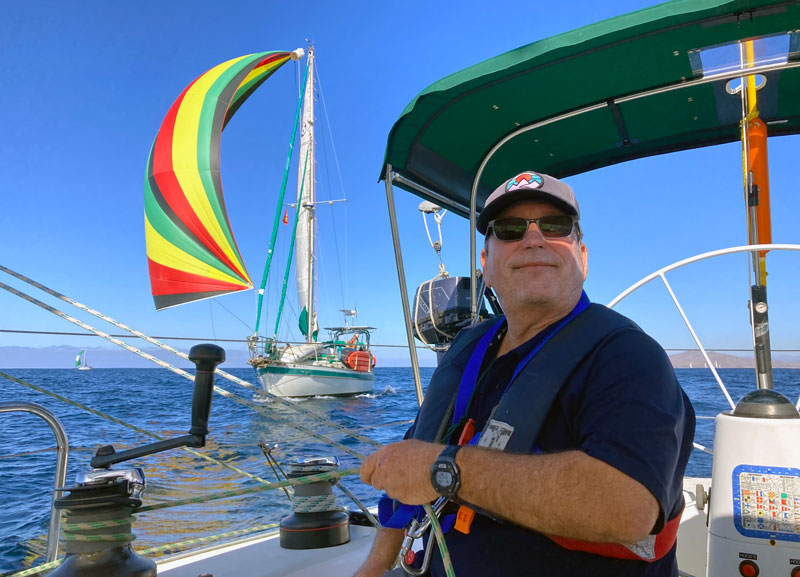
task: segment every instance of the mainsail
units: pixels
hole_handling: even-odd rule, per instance
[[[299,151],[297,200],[298,219],[296,235],[296,266],[297,288],[300,312],[298,323],[302,334],[306,336],[308,341],[315,341],[318,330],[314,301],[316,296],[314,292],[315,266],[314,252],[315,244],[315,204],[316,200],[315,187],[314,120],[314,99],[313,88],[314,68],[313,47],[308,53],[308,71],[304,96],[300,146]]]
[[[163,122],[150,152],[145,181],[145,232],[152,293],[157,309],[251,288],[252,284],[232,232],[224,203],[220,173],[220,141],[222,130],[249,95],[288,60],[302,57],[302,51],[289,52],[263,52],[233,59],[212,68],[188,86],[171,107]]]

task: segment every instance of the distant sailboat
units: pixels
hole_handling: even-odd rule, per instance
[[[75,367],[79,370],[90,370],[93,368],[87,364],[86,359],[86,350],[81,350],[76,357],[75,362]]]

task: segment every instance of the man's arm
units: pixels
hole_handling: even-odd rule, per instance
[[[659,506],[655,498],[642,484],[611,466],[580,451],[572,451],[547,455],[516,455],[469,446],[462,449],[455,457],[461,472],[460,498],[490,513],[539,532],[570,538],[599,542],[634,543],[648,536],[658,518]],[[413,440],[390,444],[368,457],[362,465],[361,479],[406,504],[426,504],[438,497],[430,482],[430,467],[442,449],[442,445]]]
[[[571,451],[547,455],[515,455],[474,447],[465,447],[456,456],[456,462],[461,469],[462,484],[459,493],[460,498],[500,517],[546,534],[596,542],[633,543],[648,537],[659,515],[659,506],[654,496],[640,483],[611,466],[580,451]]]
[[[396,561],[401,547],[405,532],[401,529],[394,529],[381,527],[377,529],[376,536],[369,554],[366,560],[356,572],[353,577],[380,577],[387,571],[392,568]]]

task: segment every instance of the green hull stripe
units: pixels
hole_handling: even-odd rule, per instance
[[[314,376],[330,378],[344,378],[349,379],[353,378],[361,380],[374,380],[374,374],[370,372],[358,372],[354,371],[346,373],[340,372],[333,373],[322,369],[304,369],[285,367],[275,365],[275,366],[266,367],[257,369],[258,375],[267,374],[293,375],[302,376]]]

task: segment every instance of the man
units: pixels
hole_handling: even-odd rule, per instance
[[[404,441],[388,445],[364,460],[360,479],[406,505],[428,504],[443,494],[464,507],[458,511],[476,511],[474,518],[448,531],[445,538],[457,576],[519,575],[611,577],[676,576],[675,535],[683,505],[682,480],[694,434],[694,413],[662,348],[630,321],[604,307],[590,304],[582,288],[587,274],[587,250],[579,227],[579,206],[569,185],[547,175],[526,171],[508,180],[489,195],[476,226],[486,238],[480,259],[487,285],[495,289],[506,320],[486,322],[461,332],[433,376],[417,420]],[[380,576],[395,563],[403,535],[402,529],[380,528],[368,560],[357,573],[360,577]],[[545,381],[559,379],[535,429],[531,422],[538,402],[548,395]],[[430,570],[436,577],[446,574],[436,548]],[[562,353],[574,344],[576,361]],[[466,445],[472,430],[482,433]],[[524,415],[505,418],[516,410]]]

